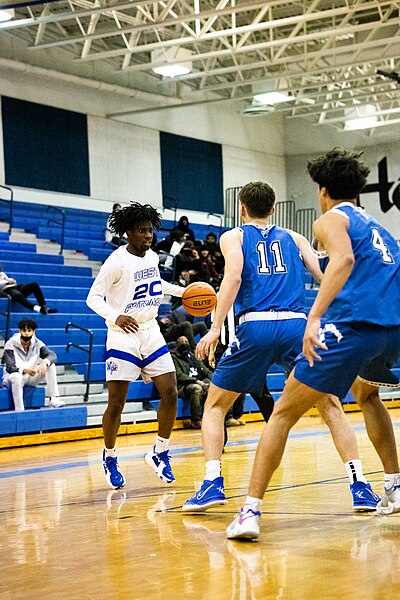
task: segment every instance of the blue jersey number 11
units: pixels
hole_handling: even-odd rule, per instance
[[[286,264],[284,264],[280,245],[280,241],[273,241],[270,245],[269,249],[272,254],[274,259],[273,272],[276,273],[283,273],[287,272]],[[270,274],[271,272],[270,266],[268,264],[266,242],[260,241],[256,247],[259,257],[258,273],[263,274]]]

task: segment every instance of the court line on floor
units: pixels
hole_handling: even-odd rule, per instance
[[[97,460],[70,462],[72,463],[60,463],[52,465],[38,467],[34,467],[12,471],[0,472],[0,479],[5,479],[14,477],[68,469],[86,467],[93,465],[97,465],[101,462]],[[324,436],[330,435],[330,430],[318,430],[316,431],[294,432],[289,435],[289,439],[297,439]],[[170,449],[170,455],[176,455],[185,454],[193,452],[202,451],[202,446],[191,446],[193,447]],[[250,439],[228,442],[228,447],[234,447],[244,445],[254,445],[258,443],[259,438],[252,438]],[[143,451],[129,456],[119,456],[119,462],[138,460],[143,460],[144,456]],[[366,432],[364,424],[352,427],[354,431]],[[394,422],[393,427],[400,427],[400,422]]]

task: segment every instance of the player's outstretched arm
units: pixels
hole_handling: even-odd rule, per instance
[[[181,286],[167,282],[161,278],[163,294],[166,294],[179,297],[182,297],[185,288]]]
[[[220,247],[225,260],[224,276],[220,288],[218,295],[218,300],[214,318],[210,331],[201,339],[196,348],[196,357],[202,360],[208,355],[210,347],[218,338],[220,334],[221,328],[230,309],[235,299],[241,284],[243,264],[242,241],[242,235],[239,229],[234,229],[224,233],[220,239]]]

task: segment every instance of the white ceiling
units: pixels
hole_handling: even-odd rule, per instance
[[[136,0],[63,0],[17,8],[15,20],[0,24],[0,57],[2,39],[24,50],[24,62],[67,74],[77,74],[77,67],[88,78],[108,84],[116,84],[128,90],[139,90],[148,102],[132,108],[129,113],[153,111],[165,107],[211,103],[236,102],[238,112],[251,105],[255,88],[276,89],[290,93],[296,100],[275,105],[274,112],[282,113],[288,118],[301,117],[313,124],[329,124],[341,131],[344,127],[345,109],[373,104],[383,127],[400,123],[400,84],[392,79],[377,75],[377,69],[390,73],[400,72],[400,3],[389,0],[302,0],[294,1],[272,0],[164,0],[160,1]],[[193,60],[191,73],[171,80],[152,73],[152,68],[162,61],[152,61],[152,51],[173,48],[191,50]],[[109,117],[119,117],[122,113],[112,113]],[[16,52],[15,60],[22,59]]]

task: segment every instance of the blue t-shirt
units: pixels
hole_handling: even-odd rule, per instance
[[[282,311],[305,312],[305,272],[299,249],[292,236],[287,230],[274,225],[269,225],[265,229],[253,224],[245,224],[239,228],[243,235],[242,251],[244,260],[241,285],[234,304],[235,314],[239,316],[247,312],[274,311]]]
[[[324,319],[336,322],[364,322],[388,327],[400,325],[400,249],[396,241],[386,229],[364,210],[350,203],[345,202],[336,206],[330,211],[346,215],[349,221],[348,234],[350,238],[355,261],[354,266],[349,278],[324,315]]]

